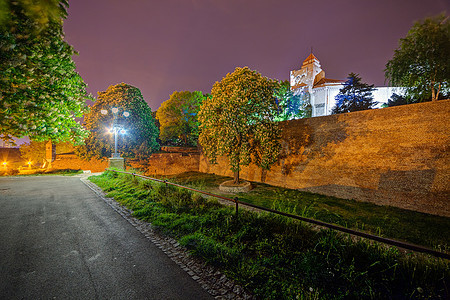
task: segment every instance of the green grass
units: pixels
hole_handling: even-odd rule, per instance
[[[401,253],[395,248],[387,248],[376,243],[368,243],[364,241],[354,242],[349,238],[328,230],[315,231],[303,223],[273,214],[257,213],[241,209],[237,219],[233,207],[224,207],[215,200],[203,198],[201,195],[171,186],[143,180],[128,175],[106,172],[100,176],[91,176],[90,180],[100,186],[120,203],[134,210],[134,216],[150,222],[161,232],[175,238],[195,255],[217,267],[261,299],[371,299],[448,298],[449,262],[424,255],[408,255]],[[192,180],[205,187],[222,179],[213,177],[203,178],[198,177]]]
[[[84,171],[80,170],[68,169],[57,169],[59,170],[54,170],[48,171],[44,170],[42,171],[37,171],[33,173],[27,174],[21,174],[17,172],[7,173],[0,173],[0,176],[33,176],[52,175],[72,176],[75,175],[80,174]]]
[[[370,203],[343,199],[290,189],[278,187],[253,182],[254,189],[247,193],[238,194],[239,200],[269,208],[314,219],[395,239],[428,247],[439,250],[450,251],[450,218],[443,217],[416,212],[388,206],[380,206]],[[233,198],[235,195],[225,195],[217,189],[218,184],[230,178],[211,174],[189,172],[170,177],[170,180],[187,185]]]

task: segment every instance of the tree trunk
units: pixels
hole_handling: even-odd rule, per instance
[[[441,83],[439,83],[436,95],[436,100],[438,100],[439,95],[441,87]]]
[[[239,171],[235,171],[234,174],[234,179],[233,183],[235,184],[239,184]]]
[[[261,182],[264,183],[265,183],[266,179],[267,170],[266,169],[262,169],[261,174]]]
[[[181,141],[182,139],[183,146],[187,146],[187,135],[183,134],[181,136]]]
[[[439,91],[438,91],[437,95],[436,93],[434,84],[435,84],[434,80],[432,80],[431,83],[432,97],[432,101],[436,101],[437,100]]]

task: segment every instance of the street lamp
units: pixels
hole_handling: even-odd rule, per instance
[[[119,108],[115,107],[114,106],[111,110],[113,115],[113,123],[112,127],[110,131],[112,133],[114,133],[114,153],[112,154],[112,158],[120,158],[120,154],[118,152],[117,154],[118,134],[120,133],[125,135],[126,131],[122,126],[117,123],[117,118],[119,114]],[[126,111],[125,110],[122,114],[125,118],[129,117],[130,113]],[[108,111],[106,109],[102,109],[100,114],[107,115]]]

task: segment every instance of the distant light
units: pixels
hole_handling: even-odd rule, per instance
[[[130,113],[126,111],[122,114],[126,117],[127,117],[131,114]]]
[[[29,161],[27,163],[28,165],[32,165],[30,164],[33,162]]]
[[[112,107],[112,111],[114,114],[118,113],[119,109],[115,107],[113,109]]]
[[[7,164],[6,160],[5,162],[2,163],[3,166],[6,166]]]
[[[106,115],[107,114],[107,110],[103,109],[99,112],[101,112],[101,114]]]
[[[122,134],[126,134],[126,130],[122,129],[121,129],[120,133]]]

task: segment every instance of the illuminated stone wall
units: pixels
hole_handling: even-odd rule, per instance
[[[344,198],[370,202],[381,205],[387,205],[439,215],[450,216],[450,121],[450,100],[442,100],[436,102],[432,102],[312,118],[283,122],[283,153],[281,159],[265,175],[255,166],[245,167],[241,172],[241,177],[251,181],[264,181],[269,184],[319,193]],[[219,165],[210,165],[202,155],[200,161],[200,172],[232,176],[225,158],[219,160]]]
[[[182,154],[183,150],[178,150],[181,152],[165,153],[156,153],[152,154],[145,169],[145,175],[149,176],[156,175],[170,175],[193,171],[198,172],[199,169],[200,153],[183,153]]]
[[[106,159],[102,161],[103,160],[98,160],[93,158],[88,161],[81,159],[76,155],[72,153],[68,153],[66,154],[57,154],[55,159],[52,163],[51,168],[53,170],[62,170],[66,169],[77,170],[90,170],[92,173],[97,172],[101,172],[105,170],[108,166],[108,162]]]

